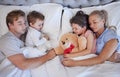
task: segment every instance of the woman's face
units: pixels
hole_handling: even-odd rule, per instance
[[[105,22],[103,18],[102,20],[98,15],[91,15],[90,17],[89,15],[89,20],[90,28],[95,32],[97,32],[104,28],[104,27]]]
[[[81,34],[82,34],[82,27],[81,27],[77,24],[73,23],[71,24],[73,32],[78,35]]]

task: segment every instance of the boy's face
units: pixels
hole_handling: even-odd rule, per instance
[[[41,30],[43,27],[43,22],[45,21],[38,19],[36,19],[36,22],[34,24],[30,23],[31,27],[35,28],[36,30],[41,31]]]
[[[17,35],[21,35],[25,33],[27,26],[26,27],[25,17],[21,17],[23,16],[19,17],[18,19],[13,21],[13,24],[9,24],[10,30],[11,31],[15,34]]]

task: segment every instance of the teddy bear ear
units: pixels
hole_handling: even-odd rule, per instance
[[[58,55],[62,55],[64,52],[63,48],[61,46],[57,46],[59,47],[54,48],[56,54]]]

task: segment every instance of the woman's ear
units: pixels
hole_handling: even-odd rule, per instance
[[[105,19],[100,20],[105,24],[106,23]]]
[[[105,27],[106,23],[105,19],[102,19],[101,22]]]

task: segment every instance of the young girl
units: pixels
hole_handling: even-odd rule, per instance
[[[116,35],[116,31],[115,33],[114,30],[108,28],[106,22],[107,24],[107,12],[104,10],[96,10],[92,12],[89,16],[89,20],[90,28],[92,29],[96,36],[97,41],[96,42],[97,46],[96,44],[96,53],[98,56],[91,58],[88,59],[75,61],[76,60],[66,59],[66,57],[63,61],[63,64],[66,66],[85,66],[98,64],[102,63],[107,60],[113,61],[116,62],[120,62],[120,57],[118,55],[120,54],[118,53],[120,49],[120,41],[117,34]]]
[[[37,54],[37,50],[34,52],[32,52],[31,56],[32,55],[36,54],[35,58],[38,54],[39,56],[42,55],[46,54],[46,51],[52,48],[49,41],[48,42],[49,38],[49,37],[41,31],[43,27],[44,20],[44,16],[40,13],[36,11],[33,11],[29,13],[27,17],[28,22],[29,26],[26,38],[26,46],[29,47],[30,47],[36,48],[41,51],[38,51],[38,52]]]
[[[83,56],[91,53],[95,53],[95,48],[96,44],[95,46],[96,42],[95,37],[93,33],[90,29],[88,25],[89,25],[88,22],[88,15],[86,14],[82,11],[78,11],[74,17],[72,17],[70,21],[73,32],[78,35],[78,40],[80,35],[81,36],[82,36],[86,38],[87,42],[86,48],[83,50],[76,53],[65,54],[65,55],[63,56],[69,58],[67,57],[71,58],[69,57],[74,57]]]

